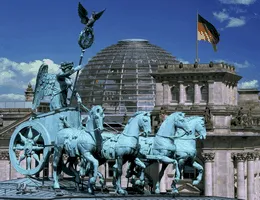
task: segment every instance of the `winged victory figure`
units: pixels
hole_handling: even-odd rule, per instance
[[[72,74],[82,69],[84,67],[80,65],[76,67],[72,67],[75,65],[71,62],[65,62],[60,65],[61,72],[57,74],[52,74],[48,73],[48,65],[46,64],[42,64],[39,69],[36,81],[35,91],[34,96],[32,108],[34,110],[40,105],[40,101],[46,96],[50,96],[50,110],[56,110],[67,106],[67,99],[68,89],[72,90],[72,81],[70,77]],[[81,103],[80,95],[76,92],[77,102]]]

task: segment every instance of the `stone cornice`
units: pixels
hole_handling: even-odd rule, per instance
[[[237,85],[237,82],[243,77],[227,72],[180,72],[170,71],[167,71],[163,72],[151,73],[151,76],[153,76],[157,82],[167,81],[174,82],[182,81],[187,82],[193,82],[193,80],[198,80],[203,82],[207,82],[208,80],[219,81],[224,82],[230,85],[235,86]]]
[[[208,153],[202,153],[202,157],[203,157],[205,162],[213,162],[214,161],[215,153],[214,152],[210,152]]]

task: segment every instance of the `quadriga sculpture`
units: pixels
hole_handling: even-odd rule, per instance
[[[177,181],[180,177],[180,174],[177,162],[173,157],[176,151],[176,148],[174,144],[174,139],[177,129],[180,128],[184,130],[184,134],[190,134],[191,130],[187,123],[185,119],[185,114],[181,112],[175,112],[170,115],[165,119],[155,136],[156,137],[140,137],[139,142],[141,146],[140,151],[138,157],[142,159],[146,159],[145,163],[146,167],[157,161],[165,164],[163,165],[174,164],[176,171],[176,177]],[[135,165],[130,164],[127,175],[127,178],[129,178],[133,175],[134,171]],[[156,185],[156,193],[160,193],[160,179]],[[137,171],[144,170],[137,167]],[[143,178],[141,176],[140,179],[142,181]],[[137,174],[141,174],[139,171]],[[164,174],[161,171],[160,174]],[[141,182],[136,182],[139,184]]]
[[[57,168],[61,158],[64,150],[66,154],[70,157],[76,157],[78,156],[87,161],[91,163],[93,167],[93,177],[91,177],[89,181],[90,185],[89,189],[88,189],[90,193],[93,193],[93,185],[95,184],[98,172],[99,161],[92,155],[101,148],[97,146],[98,141],[102,141],[101,134],[102,129],[103,131],[103,123],[104,115],[103,110],[101,106],[93,106],[90,112],[89,118],[87,122],[86,127],[81,127],[80,129],[74,128],[65,128],[60,130],[57,134],[54,146],[53,168],[54,188],[58,192],[60,187],[57,174]]]
[[[108,134],[102,133],[103,140],[104,140],[101,153],[102,157],[106,160],[111,159],[115,159],[116,163],[113,168],[114,168],[114,179],[113,183],[116,189],[116,192],[120,194],[128,194],[121,186],[122,167],[127,161],[138,166],[143,169],[145,168],[144,162],[143,164],[137,156],[140,148],[139,141],[140,130],[144,136],[146,136],[151,133],[151,128],[150,113],[142,111],[138,111],[130,118],[122,133],[117,135],[106,133]]]

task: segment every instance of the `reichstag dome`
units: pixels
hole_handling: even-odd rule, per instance
[[[84,104],[88,106],[95,105],[101,105],[106,108],[106,113],[122,115],[121,114],[131,113],[142,110],[149,111],[153,110],[155,103],[155,80],[148,74],[157,70],[158,64],[174,64],[179,62],[172,55],[161,48],[150,43],[146,40],[140,39],[126,39],[128,40],[123,40],[102,50],[93,57],[82,71],[79,77],[77,89],[81,97]]]

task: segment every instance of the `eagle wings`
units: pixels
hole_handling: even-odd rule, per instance
[[[95,21],[99,19],[102,15],[104,13],[105,9],[102,11],[97,13],[93,13],[91,17],[89,19],[88,16],[88,11],[84,8],[80,2],[79,1],[78,8],[78,14],[81,19],[81,23],[82,23],[90,27],[92,27],[93,26]]]

